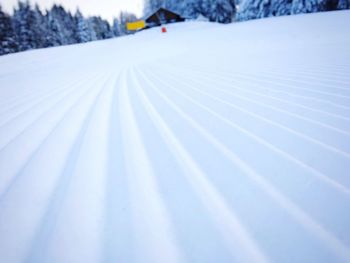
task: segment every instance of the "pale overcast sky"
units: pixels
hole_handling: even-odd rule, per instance
[[[65,8],[74,12],[78,6],[84,15],[99,15],[111,21],[113,17],[117,16],[121,10],[129,11],[134,13],[138,16],[141,16],[143,7],[143,0],[30,0],[31,4],[38,3],[41,8],[43,9],[51,7],[55,3],[62,4]],[[9,12],[12,11],[13,7],[17,5],[17,0],[0,0],[1,5],[3,9]]]

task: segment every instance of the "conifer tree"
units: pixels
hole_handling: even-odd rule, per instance
[[[120,24],[118,19],[116,18],[114,18],[112,28],[113,36],[116,37],[120,36],[121,35]]]
[[[76,38],[79,44],[80,43],[84,43],[90,41],[91,41],[91,33],[90,31],[91,27],[89,27],[88,23],[82,15],[79,9],[78,9],[75,16],[76,28]]]
[[[165,1],[161,0],[145,0],[144,5],[144,13],[146,16],[149,15],[154,12],[161,7],[165,7]]]
[[[209,18],[210,21],[222,23],[231,23],[235,13],[235,6],[228,0],[204,0],[202,6],[205,14],[204,15]]]
[[[293,0],[291,8],[291,14],[308,13],[323,11],[325,10],[325,5],[326,1],[324,0]]]
[[[29,2],[19,2],[18,8],[14,10],[13,21],[13,26],[18,47],[19,51],[22,51],[37,48],[36,38],[36,34],[34,30],[36,23],[36,18],[35,13],[31,10]]]
[[[341,9],[339,10],[346,9],[350,9],[350,0],[339,0],[339,2],[337,4],[337,9]]]
[[[17,50],[17,44],[16,46],[14,31],[13,32],[11,17],[3,11],[0,5],[0,55],[16,52]]]

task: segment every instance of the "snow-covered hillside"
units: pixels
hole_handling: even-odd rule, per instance
[[[183,23],[169,26],[167,34],[161,34],[159,28],[144,31],[132,36],[92,43],[27,52],[0,57],[0,262],[175,262],[350,262],[350,29],[350,11],[335,12],[266,19],[228,25],[204,23]]]

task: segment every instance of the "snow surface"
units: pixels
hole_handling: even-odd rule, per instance
[[[166,34],[161,34],[159,27],[131,36],[86,44],[33,51],[0,57],[0,262],[269,262],[350,262],[350,29],[350,11],[335,12],[268,19],[225,25],[196,22],[170,25]]]

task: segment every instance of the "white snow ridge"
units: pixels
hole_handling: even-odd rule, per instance
[[[223,25],[201,22],[190,22],[171,25],[163,35],[157,27],[131,36],[85,44],[31,51],[0,57],[0,262],[140,262],[144,263],[187,262],[350,262],[350,29],[350,11],[333,12],[266,19]]]

